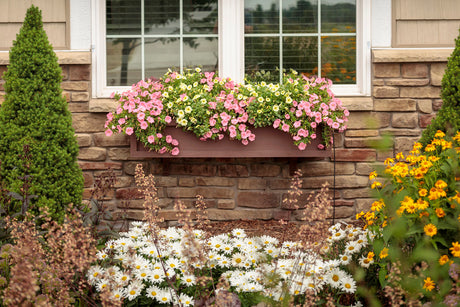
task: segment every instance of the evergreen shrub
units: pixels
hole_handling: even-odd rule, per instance
[[[442,89],[441,96],[443,103],[441,108],[438,112],[437,115],[423,132],[420,141],[421,144],[425,146],[429,144],[438,130],[445,132],[451,131],[452,133],[460,130],[460,35],[455,41],[455,48],[448,61],[446,70],[442,80]]]
[[[24,179],[28,177],[30,184],[29,193],[38,196],[31,200],[30,209],[37,213],[40,207],[48,207],[49,214],[55,219],[61,220],[69,203],[80,205],[82,196],[83,182],[82,172],[77,163],[78,147],[72,123],[72,117],[60,86],[62,79],[62,72],[52,47],[43,28],[41,12],[38,7],[31,6],[28,10],[22,27],[9,53],[9,65],[4,75],[5,100],[0,108],[0,160],[2,164],[0,178],[7,190],[21,195]],[[25,165],[22,158],[24,145],[30,146],[30,165]],[[12,205],[15,212],[20,212],[21,202],[16,200]]]

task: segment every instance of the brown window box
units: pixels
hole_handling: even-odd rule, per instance
[[[132,134],[130,138],[130,151],[131,157],[138,158],[254,158],[287,157],[291,158],[302,157],[330,157],[332,152],[331,146],[322,150],[318,149],[318,145],[323,143],[322,139],[321,128],[317,129],[317,138],[307,145],[306,149],[302,151],[295,146],[292,139],[287,133],[270,127],[266,127],[251,129],[256,136],[255,141],[251,142],[247,145],[243,145],[240,141],[235,140],[231,140],[226,136],[224,139],[217,141],[210,140],[206,141],[202,141],[194,134],[175,127],[166,127],[165,133],[171,135],[179,141],[180,154],[174,156],[169,153],[161,154],[148,149],[136,139]]]

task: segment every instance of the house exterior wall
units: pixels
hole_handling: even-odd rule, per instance
[[[70,0],[23,0],[19,1],[15,0],[2,0],[0,3],[0,50],[8,50],[12,45],[12,41],[16,39],[16,35],[22,25],[27,10],[32,4],[38,7],[42,10],[42,15],[44,28],[47,33],[50,42],[55,49],[69,49],[70,45]]]
[[[63,74],[62,88],[73,116],[73,123],[80,148],[79,164],[83,171],[85,182],[84,198],[88,199],[96,177],[110,168],[115,172],[118,180],[113,190],[107,196],[106,202],[109,210],[115,213],[115,218],[141,219],[143,215],[142,201],[134,183],[134,171],[136,164],[141,163],[146,171],[155,175],[163,214],[167,221],[175,221],[174,202],[180,200],[190,207],[198,194],[203,196],[209,208],[209,217],[213,220],[256,219],[282,219],[299,220],[299,213],[283,207],[282,200],[286,197],[290,184],[290,161],[286,159],[183,159],[134,159],[130,157],[128,137],[124,135],[104,136],[104,125],[107,112],[114,110],[115,102],[111,99],[92,99],[92,68],[95,56],[89,51],[57,51]],[[372,202],[368,177],[376,164],[382,164],[387,157],[392,157],[399,151],[407,152],[443,103],[440,99],[441,81],[452,48],[380,48],[373,48],[372,53],[372,96],[342,97],[342,101],[351,113],[347,132],[335,137],[336,150],[333,158],[317,159],[299,158],[296,162],[303,175],[302,180],[304,192],[318,191],[324,183],[328,181],[331,192],[335,181],[335,217],[343,220],[354,219],[355,214],[368,208]],[[371,144],[380,143],[387,135],[391,135],[391,148],[383,152],[377,151]],[[0,55],[0,73],[4,72],[8,63],[8,53],[3,51]],[[3,99],[3,87],[0,81],[0,104]],[[402,5],[403,0],[394,0],[396,4]],[[453,38],[449,45],[453,47]]]
[[[458,30],[460,26],[460,1],[454,0],[393,0],[393,47],[429,47],[452,46],[453,41],[458,35]]]

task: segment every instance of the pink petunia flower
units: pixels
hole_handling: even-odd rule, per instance
[[[165,120],[166,123],[170,123],[172,120],[173,119],[169,116],[167,116],[166,115]]]
[[[175,156],[179,154],[179,148],[178,147],[174,147],[171,152],[171,154]]]
[[[145,121],[142,121],[140,125],[140,128],[143,130],[147,129],[148,125],[149,124]]]
[[[289,125],[284,123],[282,126],[282,130],[285,132],[288,132],[290,127],[289,126]]]
[[[171,135],[167,135],[166,137],[166,141],[168,144],[172,142],[173,139]]]
[[[108,137],[112,136],[113,133],[111,129],[107,129],[105,132],[105,135]]]
[[[127,127],[126,130],[126,134],[128,135],[132,135],[134,131],[132,127]]]
[[[152,135],[148,136],[148,137],[147,141],[151,144],[155,142],[155,137]]]
[[[305,150],[306,148],[306,144],[304,142],[300,142],[302,143],[299,143],[298,148],[300,150]]]

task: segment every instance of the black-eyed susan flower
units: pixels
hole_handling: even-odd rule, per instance
[[[427,291],[431,291],[433,290],[435,286],[435,282],[429,277],[428,276],[425,280],[424,278],[424,284],[423,289],[426,289]]]
[[[443,265],[449,262],[449,259],[448,255],[442,255],[439,259],[438,261],[440,265]]]
[[[381,259],[385,258],[389,255],[388,253],[389,249],[385,247],[385,248],[382,249],[379,255],[379,256]]]
[[[424,230],[425,234],[431,237],[432,237],[437,234],[437,229],[435,225],[431,223],[429,224],[428,224],[424,226]]]
[[[457,240],[457,242],[452,242],[452,247],[449,249],[454,257],[460,257],[460,245]]]

